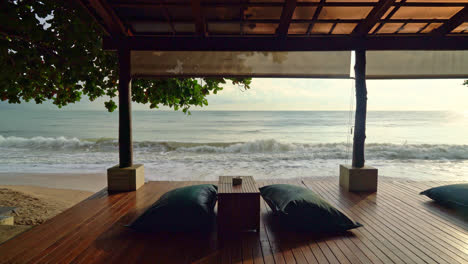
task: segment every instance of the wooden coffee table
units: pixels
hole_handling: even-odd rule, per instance
[[[242,184],[234,186],[232,184],[232,178],[237,176],[220,176],[218,184],[218,233],[228,232],[251,231],[259,231],[260,225],[260,192],[252,176],[242,176]]]

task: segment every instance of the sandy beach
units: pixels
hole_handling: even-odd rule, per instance
[[[62,189],[81,190],[93,192],[97,192],[106,186],[107,183],[106,174],[104,173],[76,174],[70,173],[0,173],[0,185],[15,185],[34,186],[51,188]]]
[[[36,225],[38,225],[69,208],[105,187],[106,183],[106,178],[105,174],[44,174],[0,173],[0,206],[11,207],[16,207],[16,213],[13,213],[15,226],[0,225],[0,243]]]

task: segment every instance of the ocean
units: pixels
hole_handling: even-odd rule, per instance
[[[347,111],[192,111],[192,115],[168,111],[133,111],[134,162],[145,164],[146,180],[213,180],[222,175],[253,175],[256,179],[328,176],[338,176],[339,164],[351,164],[352,140],[351,133],[354,117]],[[0,172],[18,173],[105,173],[107,168],[118,163],[118,113],[109,113],[104,111],[78,111],[1,109],[0,114]],[[379,175],[416,180],[468,180],[468,114],[461,112],[400,112],[369,111],[367,119],[366,164],[379,168]]]

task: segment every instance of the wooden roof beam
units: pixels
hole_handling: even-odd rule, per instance
[[[120,37],[125,36],[132,35],[132,33],[126,29],[122,22],[105,0],[89,0],[89,4],[101,18],[106,27],[109,34],[115,37]]]
[[[239,32],[240,30],[240,35],[244,35],[244,15],[245,17],[244,10],[245,12],[244,7],[245,6],[241,6],[239,11],[240,19],[240,25]]]
[[[317,37],[291,37],[284,39],[273,37],[211,37],[201,38],[197,36],[190,37],[128,37],[128,43],[131,50],[139,50],[180,51],[331,51],[363,49],[370,50],[468,50],[468,36],[427,37],[415,36],[373,36],[368,38],[341,36]],[[119,44],[116,40],[105,36],[102,47],[106,50],[115,50]]]
[[[192,13],[195,21],[196,32],[201,36],[205,37],[206,35],[206,27],[203,16],[202,11],[201,5],[201,1],[199,0],[191,0]]]
[[[169,11],[168,11],[167,7],[162,7],[163,13],[166,19],[167,23],[169,23],[170,26],[173,34],[175,35],[176,33],[175,27],[170,15]]]
[[[375,7],[371,10],[366,18],[361,23],[356,26],[352,33],[353,36],[366,36],[369,32],[376,24],[388,10],[396,1],[397,0],[379,0],[379,1]]]
[[[75,0],[77,1],[71,0],[70,3],[73,4],[77,3],[79,7],[83,8],[83,10],[86,10],[87,14],[95,21],[107,36],[111,35],[110,34],[108,30],[104,24],[103,25],[102,21],[98,20],[90,7],[82,0]]]
[[[211,23],[234,24],[239,24],[239,22],[250,23],[264,23],[279,24],[281,20],[277,19],[246,19],[240,20],[236,18],[232,19],[219,19],[215,18],[213,19],[205,19],[205,22]],[[310,19],[292,19],[290,23],[331,23],[350,24],[348,23],[357,24],[363,21],[360,19],[316,19],[318,20]],[[448,19],[382,19],[377,22],[380,23],[444,23],[448,21]],[[124,20],[130,23],[143,23],[147,22],[162,23],[168,23],[167,17],[164,19],[142,18],[137,18],[131,17],[126,19]],[[171,22],[176,23],[190,23],[194,21],[191,19],[171,19]]]
[[[465,7],[457,13],[450,19],[448,21],[438,28],[434,29],[431,33],[433,36],[437,36],[439,37],[448,34],[463,23],[468,21],[468,7]]]
[[[288,32],[292,17],[296,7],[297,1],[295,0],[286,0],[286,1],[283,8],[279,25],[277,31],[278,36],[284,38],[288,35]]]
[[[167,2],[161,3],[158,1],[140,1],[129,0],[125,1],[112,1],[110,4],[115,7],[142,8],[158,8],[162,4],[168,7],[186,6],[186,2]],[[249,2],[245,3],[239,2],[209,2],[201,3],[202,7],[237,7],[241,6],[254,7],[282,7],[284,4],[280,2]],[[398,2],[394,6],[428,7],[458,7],[465,6],[467,3],[447,1],[448,2],[410,2],[404,3]],[[363,2],[358,1],[354,2],[326,2],[323,6],[344,7],[373,7],[377,5],[377,2]],[[297,6],[306,7],[320,6],[320,2],[297,2]]]
[[[402,5],[406,3],[406,0],[401,0],[398,4],[398,5],[393,8],[389,14],[385,17],[384,21],[387,22],[391,19],[394,14],[399,10]],[[381,22],[376,28],[373,32],[370,33],[374,34],[376,33],[384,26],[382,25],[386,24]]]
[[[309,24],[307,29],[306,34],[309,35],[313,28],[316,22],[317,21],[321,11],[325,3],[325,0],[320,0],[319,4],[316,9],[312,18],[312,22]]]
[[[249,1],[250,0],[243,0],[240,2],[244,5],[241,5],[239,9],[240,21],[240,35],[244,35],[244,27],[246,20],[245,16],[245,12],[248,8],[247,5]]]

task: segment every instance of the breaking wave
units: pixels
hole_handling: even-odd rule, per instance
[[[246,142],[228,142],[200,143],[145,141],[134,142],[135,151],[144,153],[149,152],[155,153],[162,152],[169,154],[173,152],[180,153],[213,154],[275,154],[310,156],[316,159],[346,159],[351,147],[344,143],[305,144],[299,143],[286,143],[271,139]],[[402,144],[380,143],[370,143],[366,145],[366,159],[395,160],[468,160],[468,145],[428,144]],[[0,147],[5,151],[12,149],[61,151],[70,152],[74,151],[97,152],[116,152],[118,147],[118,140],[110,138],[84,139],[60,137],[44,137],[40,136],[29,138],[0,136]]]

